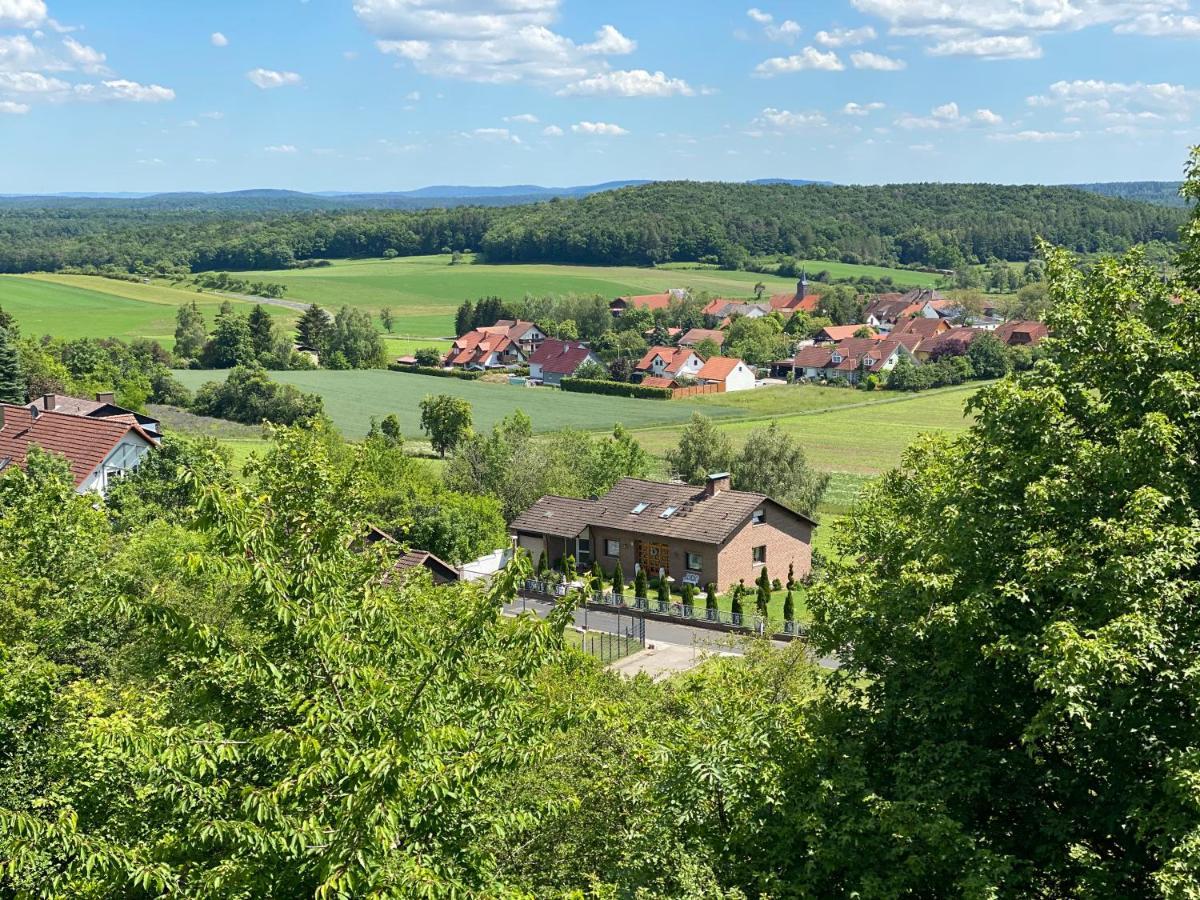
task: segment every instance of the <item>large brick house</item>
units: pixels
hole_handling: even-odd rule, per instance
[[[620,566],[627,581],[634,578],[639,567],[652,577],[661,573],[671,576],[677,585],[692,584],[703,587],[712,582],[723,592],[742,580],[751,585],[765,566],[771,575],[782,577],[791,565],[797,578],[809,574],[813,520],[762,494],[732,490],[728,474],[711,475],[704,487],[623,478],[601,498],[585,500],[546,495],[513,521],[510,528],[516,546],[529,552],[535,560],[544,553],[548,563],[556,566],[569,555],[580,569],[598,561],[606,571]]]

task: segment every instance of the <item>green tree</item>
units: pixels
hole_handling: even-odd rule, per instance
[[[672,472],[689,484],[702,484],[709,474],[729,471],[734,455],[731,443],[727,434],[718,428],[712,419],[698,412],[693,414],[689,422],[682,430],[676,447],[667,451],[666,458]]]
[[[621,562],[619,560],[614,568],[611,585],[613,595],[618,598],[624,597],[624,580]]]
[[[256,304],[249,314],[247,320],[251,343],[257,358],[262,359],[272,354],[274,350],[275,339],[273,318],[261,304]]]
[[[326,339],[327,353],[341,354],[349,368],[360,369],[384,366],[386,356],[381,338],[368,314],[364,310],[344,305],[336,316]]]
[[[383,327],[388,334],[392,334],[395,322],[394,316],[390,307],[382,307],[379,312],[379,318]]]
[[[966,356],[976,377],[987,379],[1001,378],[1011,370],[1011,362],[1005,346],[993,333],[983,333],[970,343]]]
[[[203,315],[194,301],[180,306],[176,314],[175,343],[174,354],[181,359],[198,359],[208,338]]]
[[[380,431],[383,437],[395,446],[401,446],[403,443],[403,436],[401,424],[397,415],[393,413],[390,413],[385,416],[380,424]]]
[[[296,342],[303,346],[311,347],[321,354],[325,354],[332,329],[331,316],[315,303],[306,308],[297,323]]]
[[[706,587],[706,597],[705,601],[706,615],[709,620],[714,621],[718,618],[718,606],[716,585],[710,582]]]
[[[412,512],[412,523],[401,536],[403,541],[417,548],[431,552],[450,563],[457,565],[477,559],[508,544],[507,529],[498,501],[490,497],[472,497],[443,490],[427,501],[415,505]]]
[[[468,333],[475,327],[474,320],[474,308],[472,303],[469,299],[463,301],[456,313],[456,336],[460,337]]]
[[[829,474],[815,470],[808,465],[805,453],[799,443],[780,428],[777,422],[772,422],[767,428],[754,430],[750,433],[741,451],[734,457],[731,467],[733,485],[740,490],[758,492],[777,499],[810,516],[814,514],[828,486]]]
[[[246,318],[238,314],[229,303],[225,303],[215,320],[213,332],[201,352],[200,359],[204,368],[227,369],[237,366],[251,366],[257,364],[257,356],[248,324]]]
[[[0,326],[0,403],[22,404],[26,402],[26,385],[20,357],[15,340],[11,339],[6,328]]]
[[[417,365],[429,367],[442,367],[444,356],[442,352],[434,347],[418,348],[413,355]]]
[[[635,598],[644,599],[648,599],[649,592],[648,585],[648,580],[644,569],[639,567],[635,575],[634,586],[634,594]]]
[[[472,429],[472,416],[470,402],[449,394],[427,396],[420,403],[421,416],[420,427],[429,437],[433,449],[444,458],[447,451],[452,450],[470,436]]]
[[[1196,616],[1199,478],[1191,459],[1200,436],[1200,420],[1192,413],[1200,368],[1196,283],[1168,284],[1137,255],[1099,261],[1083,272],[1072,257],[1055,250],[1046,259],[1054,341],[1040,365],[982,390],[968,405],[975,424],[958,440],[927,438],[907,450],[899,469],[867,488],[812,598],[819,652],[837,652],[843,664],[836,678],[862,713],[840,722],[871,764],[854,794],[874,798],[865,819],[834,825],[833,833],[861,835],[868,820],[872,846],[839,889],[868,885],[893,897],[941,883],[951,893],[969,880],[972,894],[1185,896],[1197,890],[1195,755],[1195,660],[1200,631]],[[893,865],[902,858],[918,865],[921,888]],[[914,827],[889,838],[897,814]],[[955,674],[934,684],[932,668]]]
[[[795,605],[793,589],[789,586],[786,592],[783,603],[782,613],[784,621],[790,623],[795,621]]]

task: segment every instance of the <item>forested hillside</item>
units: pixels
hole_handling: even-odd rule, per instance
[[[1110,197],[1135,200],[1142,202],[1178,208],[1186,207],[1189,203],[1180,195],[1181,181],[1136,181],[1134,182],[1112,182],[1069,185],[1082,190]]]
[[[1064,187],[933,184],[858,186],[661,182],[568,199],[505,208],[469,207],[415,211],[379,210],[288,210],[285,205],[305,196],[274,192],[244,192],[220,207],[202,195],[177,195],[139,200],[61,200],[41,207],[12,201],[0,205],[0,272],[21,272],[89,266],[217,270],[281,268],[318,258],[424,254],[466,249],[481,250],[488,262],[547,262],[642,265],[672,261],[715,260],[734,268],[755,255],[789,254],[805,258],[952,268],[993,258],[1025,260],[1033,253],[1037,236],[1081,252],[1120,251],[1136,243],[1175,240],[1185,211],[1095,195]]]

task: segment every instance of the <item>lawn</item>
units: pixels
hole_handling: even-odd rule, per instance
[[[796,437],[814,466],[827,471],[866,475],[877,474],[896,465],[902,452],[920,433],[936,431],[951,433],[965,429],[970,423],[963,413],[963,404],[978,387],[977,383],[918,394],[894,394],[884,392],[868,395],[846,389],[837,389],[860,402],[845,404],[838,408],[777,415],[773,417],[785,431]],[[673,427],[639,429],[635,436],[650,453],[660,456],[678,442],[678,429]],[[751,430],[765,426],[770,419],[721,420],[720,427],[730,435],[735,447],[740,447]],[[808,386],[788,386],[769,390],[779,391],[782,399],[769,402],[787,403],[788,397],[784,392],[816,389]],[[807,402],[798,394],[797,405]],[[706,413],[719,407],[704,408]]]
[[[364,307],[374,313],[386,305],[396,316],[395,334],[417,337],[453,335],[453,313],[463,300],[495,295],[507,300],[518,300],[526,294],[599,294],[609,299],[629,293],[639,294],[661,292],[676,286],[728,297],[752,297],[755,283],[762,281],[770,293],[794,290],[795,280],[766,275],[701,268],[687,269],[516,264],[508,265],[465,264],[451,265],[449,256],[430,256],[383,260],[336,260],[330,267],[246,273],[240,277],[286,284],[288,299],[336,307],[345,304]],[[840,277],[865,274],[875,277],[888,273],[904,284],[931,284],[933,276],[897,270],[829,263],[820,265]]]
[[[175,315],[179,306],[196,301],[210,324],[224,298],[158,283],[146,284],[121,281],[96,276],[66,275],[0,276],[0,307],[15,317],[25,335],[47,334],[70,339],[86,337],[154,338],[170,348],[174,342]],[[291,310],[268,306],[268,311],[294,322],[295,315]],[[234,299],[234,304],[249,310],[251,305]]]
[[[565,394],[555,388],[535,388],[375,370],[351,371],[317,371],[272,372],[272,378],[323,396],[326,410],[340,430],[350,437],[362,437],[368,430],[370,417],[381,418],[390,413],[398,414],[405,436],[421,439],[419,402],[430,394],[453,394],[471,402],[476,430],[485,430],[519,408],[531,417],[535,431],[544,432],[569,427],[593,431],[606,431],[619,422],[631,428],[672,425],[676,427],[688,419],[696,405],[685,401],[652,401],[584,394]],[[191,389],[224,376],[223,372],[187,370],[175,373],[181,382]],[[717,418],[738,415],[738,410],[709,405],[704,412]]]

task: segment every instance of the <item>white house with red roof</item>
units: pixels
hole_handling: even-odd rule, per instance
[[[52,411],[41,411],[37,408],[5,404],[0,406],[0,474],[12,466],[24,468],[31,448],[39,447],[46,452],[62,456],[67,460],[78,493],[106,493],[111,482],[134,469],[157,444],[156,438],[130,417],[98,418]]]
[[[547,337],[534,323],[518,320],[499,320],[494,325],[477,328],[456,339],[444,362],[447,366],[473,369],[514,368],[525,363]]]
[[[551,385],[559,385],[564,377],[571,377],[586,363],[590,362],[603,366],[602,360],[588,347],[580,342],[568,342],[547,338],[529,358],[530,372],[530,379]]]
[[[831,345],[809,346],[799,348],[793,359],[779,362],[773,368],[777,374],[784,374],[790,369],[797,378],[831,381],[841,378],[854,385],[871,374],[879,374],[892,370],[903,355],[913,360],[913,354],[902,342],[885,337],[869,338],[850,338]]]
[[[723,384],[726,392],[753,389],[756,385],[756,373],[740,359],[716,356],[709,358],[695,376],[698,381],[708,384]]]
[[[677,348],[660,346],[650,348],[635,366],[635,371],[645,376],[677,378],[685,376],[695,376],[704,365],[704,361],[691,348],[681,347]]]

